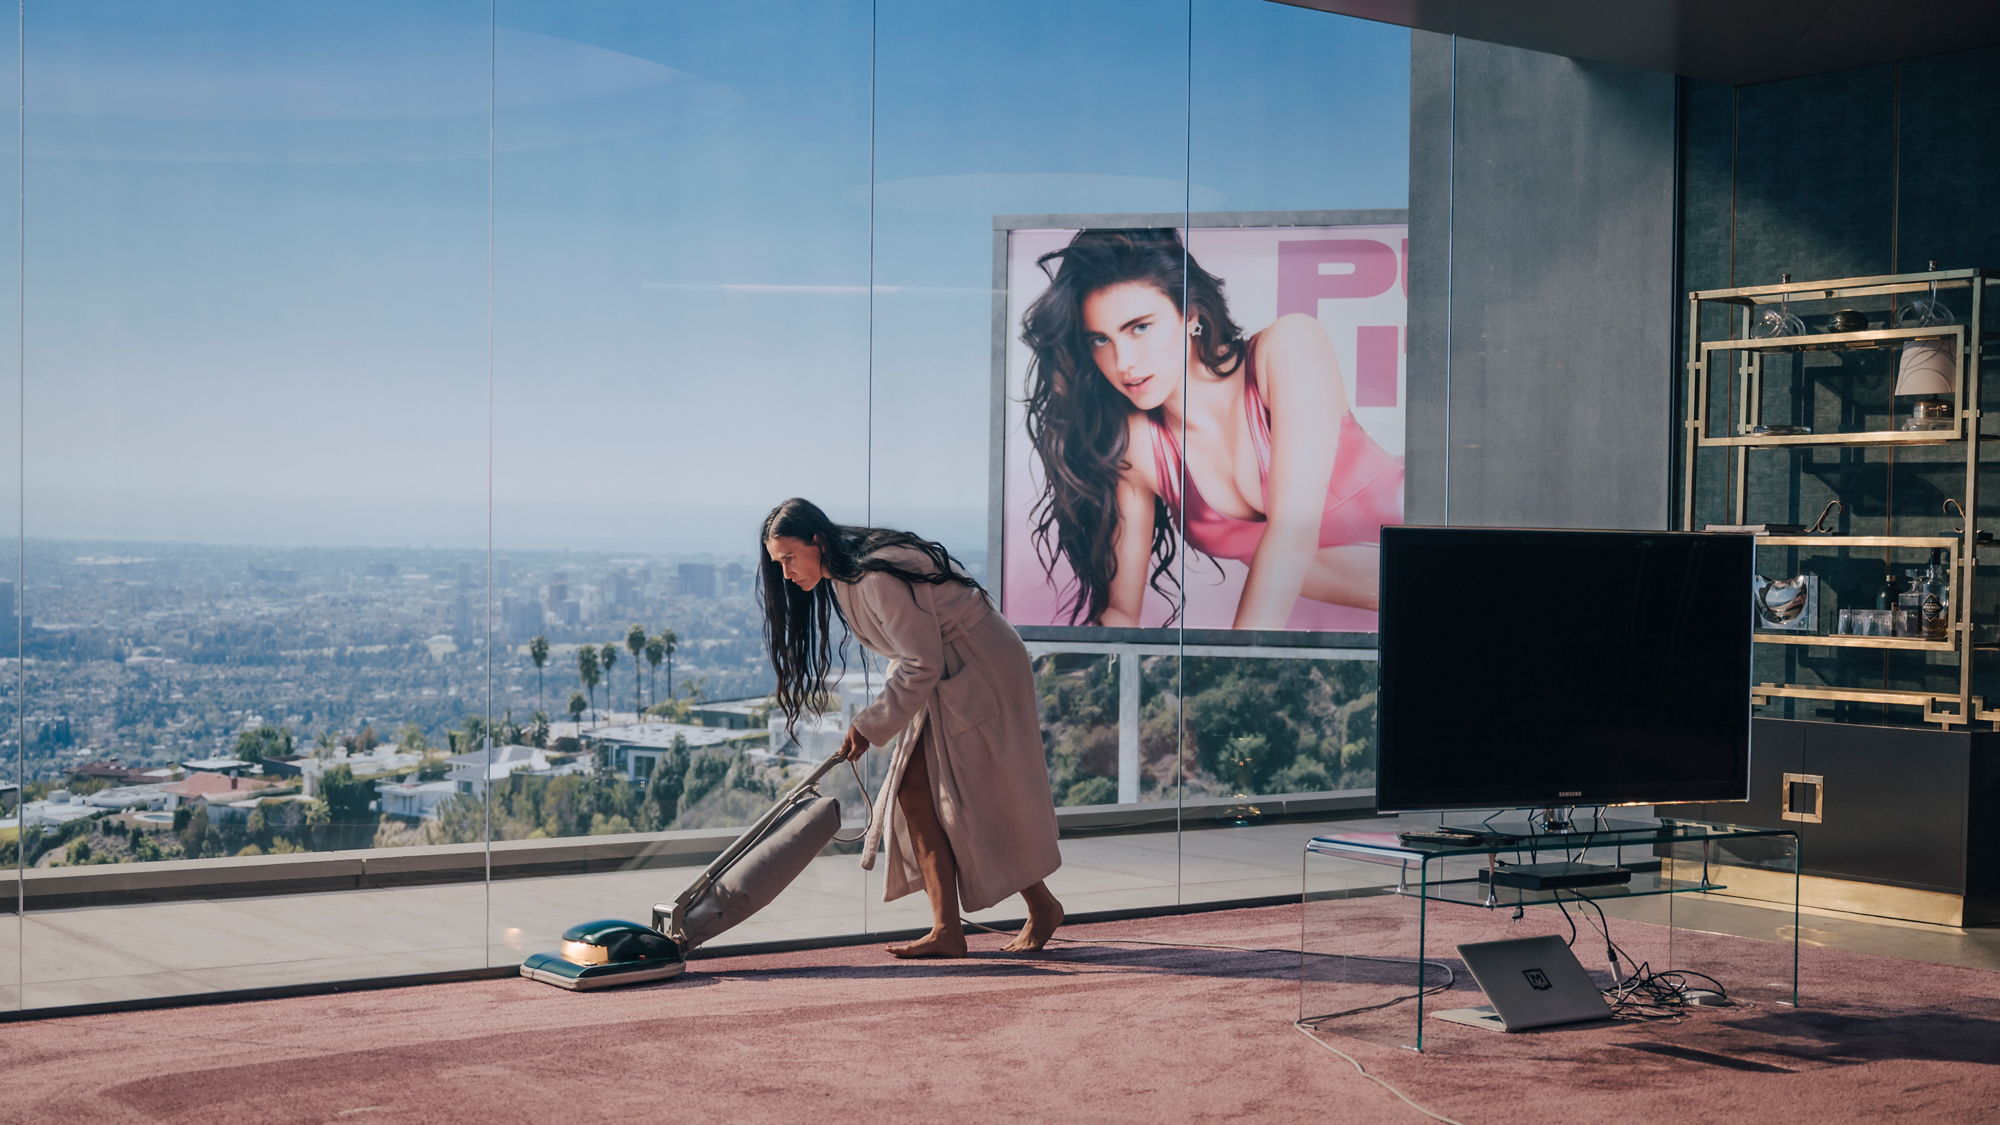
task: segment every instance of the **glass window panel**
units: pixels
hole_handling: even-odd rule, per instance
[[[1178,227],[1186,211],[1188,22],[1182,4],[1138,8],[1118,2],[939,3],[880,3],[876,95],[870,512],[872,520],[943,542],[1004,601],[1003,609],[1046,656],[1037,666],[1052,792],[1063,829],[1064,866],[1047,881],[1071,911],[1174,900],[1170,836],[1156,833],[1139,850],[1151,858],[1133,867],[1120,835],[1149,815],[1135,806],[1172,798],[1173,778],[1137,768],[1137,731],[1122,731],[1121,661],[1102,650],[1064,651],[1046,627],[1065,618],[1044,581],[1031,544],[1037,464],[1025,427],[1029,351],[1019,342],[1026,305],[1047,283],[1032,259],[1063,247],[1080,227]],[[928,907],[919,894],[892,906],[911,925],[928,924]],[[1022,917],[1019,897],[1007,899],[980,917]],[[1177,357],[1162,378],[1182,377]]]
[[[502,0],[497,10],[496,303],[492,721],[506,744],[543,711],[555,756],[519,747],[483,791],[450,798],[465,838],[492,837],[494,964],[553,947],[562,930],[587,918],[620,917],[643,922],[805,771],[795,759],[839,745],[838,717],[807,727],[786,761],[772,759],[768,695],[773,683],[755,588],[760,520],[780,500],[803,494],[846,523],[866,514],[870,7],[782,2],[709,6],[621,2],[565,6]],[[851,856],[829,856],[718,945],[862,930],[861,880]],[[865,815],[852,779],[831,783],[848,818]],[[545,667],[535,666],[535,638],[549,643]]]
[[[1191,419],[1186,437],[1189,495],[1212,490],[1224,515],[1266,516],[1264,491],[1307,429],[1280,411],[1287,376],[1311,361],[1282,359],[1279,318],[1302,312],[1316,321],[1340,379],[1331,393],[1338,438],[1324,445],[1339,490],[1344,465],[1372,457],[1387,484],[1365,518],[1324,516],[1295,600],[1262,598],[1261,570],[1285,573],[1263,527],[1244,557],[1228,557],[1214,532],[1199,537],[1184,557],[1189,645],[1174,694],[1181,730],[1182,826],[1181,844],[1182,901],[1222,901],[1298,894],[1299,848],[1331,819],[1366,810],[1373,784],[1375,523],[1401,520],[1402,384],[1409,136],[1409,32],[1403,28],[1254,0],[1192,0],[1189,195],[1218,201],[1190,220],[1190,258],[1221,279],[1228,315],[1252,347],[1262,416],[1216,426]],[[1304,630],[1323,635],[1323,649],[1244,649],[1211,642],[1254,640],[1208,629]],[[1250,435],[1256,421],[1268,424],[1268,447],[1208,436]],[[1247,511],[1227,511],[1234,491]]]
[[[24,615],[29,785],[64,789],[73,800],[40,806],[23,939],[26,1007],[466,968],[483,964],[484,889],[477,882],[317,893],[366,880],[378,845],[402,842],[377,811],[378,783],[414,770],[415,756],[395,753],[399,730],[437,731],[484,682],[482,662],[455,631],[456,565],[485,545],[487,473],[486,144],[490,28],[485,3],[454,0],[329,6],[220,0],[166,6],[122,0],[63,0],[26,12],[25,331]],[[176,893],[146,881],[154,863],[176,874]],[[135,865],[131,878],[102,879],[105,864]]]
[[[21,604],[20,481],[21,424],[19,251],[20,134],[17,128],[0,140],[0,206],[18,218],[0,230],[0,728],[0,837],[0,877],[9,884],[0,891],[0,978],[0,1011],[21,1006],[20,982],[22,924],[21,902],[24,891],[19,808],[27,773],[23,742],[20,737],[23,665],[20,661]],[[19,91],[18,16],[0,25],[0,86]]]

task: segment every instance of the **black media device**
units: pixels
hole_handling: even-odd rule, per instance
[[[1575,862],[1554,862],[1542,864],[1514,865],[1479,870],[1479,881],[1498,887],[1514,887],[1533,890],[1548,890],[1568,888],[1629,884],[1632,872],[1628,869]]]
[[[1390,811],[1741,801],[1748,795],[1754,541],[1748,534],[1588,531],[1393,526],[1382,529],[1377,808]],[[1579,821],[1579,830],[1609,825]]]

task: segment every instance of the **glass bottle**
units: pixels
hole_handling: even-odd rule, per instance
[[[1931,560],[1921,584],[1921,620],[1924,639],[1931,641],[1949,641],[1950,614],[1949,609],[1949,584],[1944,574],[1940,549],[1933,549]]]
[[[1923,588],[1923,571],[1916,569],[1905,571],[1910,586],[1899,594],[1894,619],[1894,636],[1918,638],[1925,637],[1923,611],[1925,592]]]

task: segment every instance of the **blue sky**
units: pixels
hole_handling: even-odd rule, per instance
[[[31,6],[26,27],[26,525],[30,535],[223,542],[478,545],[486,541],[489,453],[496,544],[708,551],[748,542],[743,520],[789,494],[813,495],[844,516],[898,519],[978,548],[985,505],[991,216],[1008,213],[1402,207],[1407,196],[1408,32],[1258,0],[1175,3],[964,3],[906,0],[860,3],[519,2],[459,2],[69,2]]]

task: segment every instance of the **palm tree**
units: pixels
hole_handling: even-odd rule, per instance
[[[584,687],[590,694],[590,699],[587,705],[594,708],[594,690],[599,680],[598,654],[596,648],[587,644],[579,648],[577,658],[580,679]]]
[[[670,628],[664,630],[658,639],[662,643],[667,666],[668,679],[667,694],[670,700],[674,697],[673,680],[673,669],[672,658],[677,648],[678,638],[676,633]]]
[[[607,690],[607,712],[611,706],[611,672],[618,660],[618,648],[616,644],[611,642],[606,642],[601,646],[599,660],[603,669]]]
[[[580,731],[580,717],[589,705],[586,701],[583,692],[573,692],[567,704],[567,708],[573,723],[578,723]]]
[[[542,710],[543,690],[543,669],[549,657],[550,645],[545,635],[538,635],[530,641],[529,654],[538,674],[538,711]]]
[[[645,658],[652,669],[654,693],[657,706],[658,701],[657,680],[658,669],[666,654],[666,646],[663,637],[654,637],[647,640],[644,652]]]
[[[628,632],[625,642],[626,648],[631,652],[635,679],[635,722],[643,715],[642,684],[640,664],[648,639],[641,624],[634,623]]]

